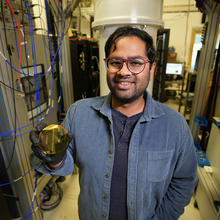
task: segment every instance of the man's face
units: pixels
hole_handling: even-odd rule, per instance
[[[155,70],[155,64],[153,64],[150,71],[150,63],[148,62],[142,72],[138,74],[134,74],[129,71],[127,67],[126,62],[124,62],[122,69],[117,72],[111,72],[107,71],[107,81],[110,91],[111,89],[113,101],[116,101],[120,103],[132,103],[139,100],[143,101],[142,99],[150,80],[153,78],[154,68]],[[135,36],[128,36],[124,37],[121,37],[117,39],[115,43],[117,48],[114,51],[114,44],[110,51],[109,57],[120,57],[126,59],[136,57],[140,57],[147,58],[146,51],[146,46],[144,41],[139,38]]]

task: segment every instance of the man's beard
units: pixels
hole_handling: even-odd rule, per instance
[[[145,86],[140,88],[139,89],[135,87],[132,92],[131,94],[124,94],[123,96],[123,90],[122,92],[122,96],[118,90],[117,86],[112,85],[112,84],[108,78],[107,77],[107,81],[108,85],[113,97],[120,102],[124,104],[128,104],[133,102],[144,95],[146,93],[146,89],[149,83],[149,78],[147,81]],[[127,79],[126,75],[125,77],[119,77],[121,78],[117,77],[116,78],[112,80],[114,80],[114,84],[118,84],[117,83],[118,78],[121,80],[123,79]],[[136,79],[134,79],[133,81],[134,85],[136,83]]]

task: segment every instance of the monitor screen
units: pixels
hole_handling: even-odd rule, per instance
[[[183,64],[184,63],[167,63],[166,66],[166,74],[180,75],[182,74]]]

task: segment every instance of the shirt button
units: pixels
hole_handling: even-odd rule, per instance
[[[106,218],[106,214],[104,212],[102,215],[103,218]]]
[[[113,152],[113,150],[111,149],[107,152],[110,154],[114,153]]]
[[[103,198],[105,200],[109,197],[106,195],[104,195]]]
[[[108,174],[107,172],[105,175],[106,178],[109,178],[110,176],[109,172]]]

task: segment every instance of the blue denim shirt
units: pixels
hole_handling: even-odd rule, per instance
[[[143,114],[138,121],[134,129],[130,140],[128,158],[127,196],[128,220],[177,220],[180,215],[184,212],[184,208],[189,202],[197,182],[197,165],[192,137],[185,119],[178,113],[167,106],[153,100],[149,94],[146,95],[146,106]],[[53,171],[48,170],[42,165],[36,169],[48,175],[67,175],[73,172],[74,162],[79,168],[80,193],[78,202],[80,220],[107,220],[109,215],[111,177],[112,173],[115,148],[113,130],[111,110],[110,106],[111,100],[111,93],[108,96],[85,99],[79,101],[70,106],[64,121],[63,126],[75,136],[68,148],[66,159],[61,167]]]

